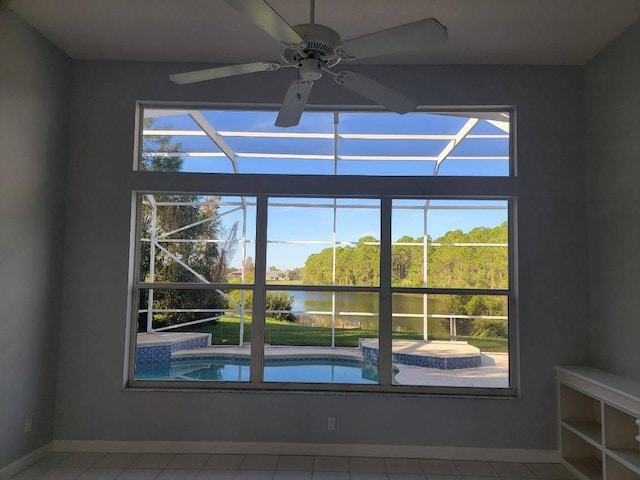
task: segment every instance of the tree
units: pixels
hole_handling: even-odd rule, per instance
[[[229,237],[227,243],[216,243],[209,240],[223,239],[226,233],[221,223],[218,212],[218,198],[207,197],[208,202],[203,202],[204,198],[197,195],[148,195],[144,196],[141,211],[142,239],[140,257],[140,269],[142,280],[156,282],[202,282],[221,283],[225,281],[228,260],[232,255],[235,242]],[[188,290],[154,289],[153,310],[206,309],[220,309],[226,307],[226,300],[215,290]],[[178,155],[161,156],[143,156],[140,168],[159,171],[180,171],[184,160]],[[145,136],[143,152],[178,153],[182,145],[173,141],[172,136]],[[162,326],[182,323],[202,318],[202,314],[172,311],[154,314],[154,321]],[[148,308],[148,297],[141,295],[141,308]],[[145,128],[152,128],[155,120],[147,118],[145,122]],[[145,322],[141,319],[138,330],[146,330]],[[235,227],[228,236],[235,236]],[[150,270],[152,258],[154,269]]]
[[[332,274],[333,256],[331,248],[327,248],[316,254],[310,254],[305,263],[303,277],[304,283],[315,285],[328,285],[332,284]]]
[[[303,268],[299,267],[297,267],[290,270],[289,271],[288,276],[288,280],[292,281],[299,280],[303,275]]]
[[[380,265],[380,245],[370,245],[378,242],[372,235],[360,238],[355,247],[337,247],[335,257],[335,285],[379,285]],[[303,279],[305,283],[319,285],[333,285],[333,271],[334,267],[333,248],[330,247],[308,257],[303,270]]]
[[[397,240],[397,243],[415,243],[415,246],[407,245],[392,245],[392,281],[393,285],[400,286],[414,287],[423,286],[424,282],[423,275],[423,246],[424,238],[418,238],[414,239],[408,236],[403,236]],[[426,240],[430,245],[430,237]]]
[[[378,285],[380,280],[380,248],[377,240],[372,236],[366,236],[359,239],[357,244],[353,249],[353,277],[354,281],[351,285]]]
[[[503,289],[508,287],[508,256],[506,247],[480,246],[463,247],[453,246],[442,246],[430,250],[429,261],[429,282],[431,286],[442,287]],[[437,240],[438,243],[449,244],[457,243],[506,244],[508,240],[507,222],[493,228],[477,227],[467,233],[457,230],[448,232]]]
[[[168,135],[145,135],[143,138],[143,153],[140,160],[139,169],[149,171],[176,172],[182,170],[184,159],[177,155],[167,155],[173,153],[178,153],[182,150],[182,146],[179,142],[174,142],[172,137]],[[151,129],[155,123],[155,118],[144,118],[143,125],[145,129]],[[166,155],[145,155],[145,153],[161,153]]]
[[[276,313],[270,313],[270,316],[278,320],[284,320],[290,322],[295,322],[297,319],[295,315],[290,312],[296,297],[287,295],[283,290],[279,292],[267,292],[266,297],[266,310],[275,311],[279,311]]]
[[[481,246],[471,247],[442,246],[430,251],[429,266],[429,281],[431,286],[440,287],[475,288],[492,289],[508,287],[508,255],[506,247]],[[444,295],[440,298],[442,310],[455,315],[482,316],[502,316],[508,310],[503,297],[484,295]],[[450,231],[436,241],[439,243],[478,243],[485,244],[508,243],[508,232],[507,221],[494,228],[476,227],[466,234],[460,230]],[[481,326],[474,327],[479,320],[467,319],[457,319],[457,334],[468,335]],[[449,320],[441,320],[444,326],[449,327]],[[492,330],[485,328],[484,333]]]
[[[244,268],[245,276],[252,275],[254,274],[255,268],[252,257],[248,256],[245,261],[244,264]]]

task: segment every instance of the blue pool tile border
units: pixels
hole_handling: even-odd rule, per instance
[[[136,346],[136,363],[141,364],[163,362],[170,361],[172,353],[181,350],[188,350],[207,347],[211,345],[211,334],[192,339],[179,341],[173,343],[162,345]]]
[[[398,364],[445,370],[461,369],[468,368],[475,368],[481,366],[481,354],[474,355],[450,357],[442,357],[426,355],[419,355],[399,353],[392,353],[392,362]],[[377,365],[379,360],[379,352],[377,348],[362,346],[364,361],[371,364]]]

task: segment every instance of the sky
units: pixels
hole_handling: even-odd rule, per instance
[[[286,129],[273,126],[277,111],[201,111],[207,121],[221,134],[229,147],[238,154],[239,173],[304,174],[332,175],[334,171],[334,114],[330,112],[305,112],[298,126]],[[448,143],[450,139],[352,139],[349,135],[375,134],[432,135],[455,135],[468,119],[464,117],[422,113],[400,115],[388,112],[339,113],[337,151],[339,156],[437,156]],[[268,209],[267,266],[285,270],[302,267],[308,255],[331,246],[333,237],[334,219],[333,199],[272,198]],[[509,174],[509,139],[506,133],[485,120],[480,120],[471,131],[470,135],[489,135],[494,138],[464,138],[449,155],[454,157],[443,161],[438,174],[442,176],[505,176]],[[477,226],[493,227],[507,220],[507,202],[482,200],[432,200],[429,205],[427,220],[427,232],[434,240],[451,230],[461,229],[466,232]],[[194,120],[186,114],[165,115],[155,118],[152,130],[187,131],[191,134],[173,134],[172,142],[180,143],[180,152],[188,152],[199,156],[184,156],[183,171],[205,173],[234,173],[231,163],[211,139],[204,135]],[[379,201],[370,199],[339,199],[335,211],[335,233],[337,242],[356,242],[364,236],[380,237]],[[337,175],[433,175],[436,161],[390,161],[338,160]],[[398,200],[393,203],[392,234],[393,241],[403,236],[420,237],[424,234],[424,200]],[[247,197],[246,227],[241,211],[226,212],[235,209],[240,202],[240,197],[222,197],[220,211],[227,232],[238,220],[238,236],[247,238],[245,257],[254,257],[255,221],[255,198]],[[232,132],[292,133],[319,134],[332,138],[286,138],[238,136]],[[238,247],[230,266],[239,267],[242,262],[242,249]],[[294,158],[301,155],[323,156],[327,159]],[[243,154],[262,154],[259,158],[252,158]],[[277,243],[285,241],[302,242],[293,244]],[[471,156],[475,159],[456,159]]]

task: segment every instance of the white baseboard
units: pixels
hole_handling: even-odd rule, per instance
[[[438,459],[544,463],[557,463],[560,459],[559,452],[554,450],[512,449],[456,447],[439,447],[404,445],[331,444],[304,443],[250,442],[127,441],[78,440],[53,440],[53,451],[71,452],[138,453],[197,453],[220,454],[250,454],[354,456],[396,458],[423,458]]]
[[[8,465],[0,469],[0,480],[6,480],[48,455],[52,450],[52,443],[48,443],[43,446],[31,452]]]

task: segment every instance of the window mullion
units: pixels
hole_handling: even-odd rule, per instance
[[[265,325],[266,293],[265,289],[266,275],[266,252],[267,230],[267,209],[268,197],[264,196],[257,197],[256,219],[257,223],[256,228],[256,247],[255,251],[253,304],[251,338],[251,349],[250,378],[252,383],[256,385],[262,382],[263,375],[264,355],[264,339]]]
[[[391,383],[392,364],[391,360],[392,356],[392,325],[391,282],[391,239],[392,235],[391,230],[391,199],[386,197],[381,199],[381,211],[380,272],[379,318],[379,349],[378,374],[380,383],[384,389],[388,389]]]
[[[519,322],[516,320],[518,315],[517,310],[517,301],[516,296],[519,291],[518,281],[519,281],[517,265],[517,247],[518,243],[517,232],[517,199],[509,199],[509,219],[508,242],[509,246],[508,269],[509,280],[508,323],[509,332],[508,337],[509,367],[509,386],[518,390],[520,389],[520,380],[519,375],[520,369],[519,342]]]

